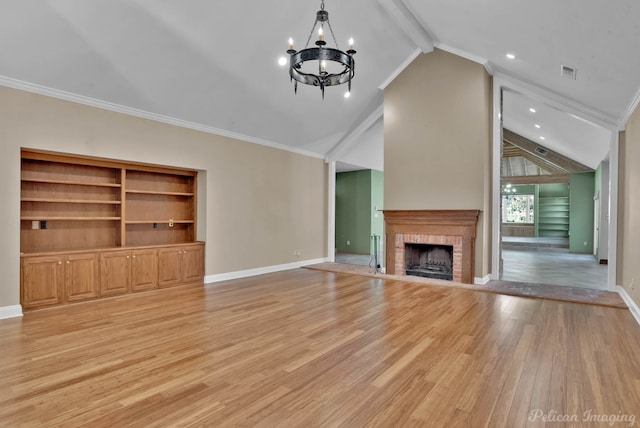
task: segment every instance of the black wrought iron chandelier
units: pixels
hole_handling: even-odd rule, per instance
[[[290,55],[289,68],[290,79],[294,81],[294,92],[297,93],[298,82],[309,85],[320,87],[323,99],[325,87],[347,83],[349,94],[351,90],[351,82],[354,76],[355,61],[353,57],[356,52],[353,48],[353,39],[349,39],[349,49],[345,52],[339,49],[337,41],[329,20],[329,14],[324,8],[324,0],[321,0],[320,10],[316,14],[316,18],[304,49],[297,52],[294,48],[293,40],[289,38],[289,48],[286,52]],[[336,48],[327,47],[327,43],[324,39],[324,29],[326,23]],[[312,37],[316,32],[316,26],[318,38],[315,43],[316,47],[308,47]],[[309,64],[310,61],[317,61],[317,71],[315,64]]]

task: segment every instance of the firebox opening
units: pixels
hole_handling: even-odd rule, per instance
[[[453,281],[453,245],[439,245],[425,244],[405,243],[405,274],[409,275]]]

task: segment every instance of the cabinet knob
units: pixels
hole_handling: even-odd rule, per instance
[[[126,259],[129,259],[130,257],[131,256],[126,256]]]
[[[68,260],[65,262],[68,264],[70,264],[70,261]]]
[[[131,257],[135,259],[136,257],[136,255],[134,255]]]
[[[62,263],[62,261],[58,261],[58,264],[61,265]]]

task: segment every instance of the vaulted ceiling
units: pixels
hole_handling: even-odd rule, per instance
[[[640,38],[640,2],[629,0],[586,0],[518,2],[507,0],[482,1],[390,0],[325,1],[338,42],[344,47],[349,36],[356,42],[356,74],[350,99],[343,98],[345,87],[329,88],[323,101],[317,88],[299,87],[295,96],[286,68],[278,65],[279,57],[284,56],[291,36],[299,47],[304,45],[320,2],[285,0],[274,2],[242,0],[219,2],[199,0],[3,0],[0,5],[0,83],[68,98],[111,103],[112,108],[249,140],[323,155],[342,142],[360,134],[381,115],[382,87],[418,53],[438,47],[484,64],[489,71],[555,95],[611,124],[623,123],[640,87],[640,56],[636,55]],[[592,168],[607,154],[609,131],[550,106],[539,105],[537,118],[528,117],[531,100],[519,93],[505,94],[504,124],[529,139],[539,138],[541,130],[532,127],[538,118],[547,129],[545,145]],[[569,80],[560,76],[561,64],[577,68],[577,80]],[[516,59],[507,59],[506,53],[513,53]]]
[[[522,179],[526,182],[526,177],[536,177],[546,182],[554,181],[561,182],[568,182],[571,174],[589,172],[593,172],[593,169],[554,151],[534,141],[528,139],[506,128],[503,131],[501,167],[501,175],[502,179],[517,177]],[[532,184],[538,182],[534,180],[526,183]]]

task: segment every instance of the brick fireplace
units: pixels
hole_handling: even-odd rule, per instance
[[[474,263],[476,227],[480,210],[384,210],[386,242],[386,273],[400,275],[406,275],[405,244],[427,244],[452,248],[452,281],[472,284],[474,276]]]

